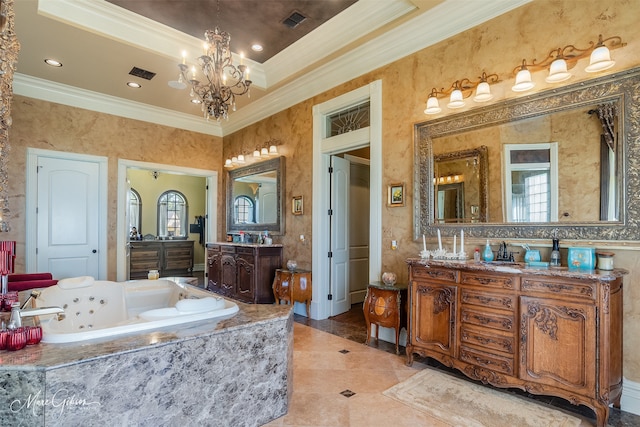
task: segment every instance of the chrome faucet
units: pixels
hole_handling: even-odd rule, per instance
[[[41,307],[37,308],[21,309],[19,303],[13,303],[11,313],[9,324],[9,328],[17,328],[22,326],[22,318],[55,314],[57,315],[57,320],[60,321],[65,318],[65,313],[62,308],[53,306],[49,307]]]

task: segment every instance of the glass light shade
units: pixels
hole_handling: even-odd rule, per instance
[[[244,164],[245,162],[245,160],[244,155],[238,155],[237,159],[237,163],[240,164]]]
[[[585,69],[585,71],[590,72],[596,72],[603,71],[612,67],[616,63],[610,57],[610,53],[609,49],[605,46],[600,46],[595,49],[591,54],[590,59],[590,63]]]
[[[224,166],[227,167],[232,167],[232,160],[230,159],[226,159],[225,162]]]
[[[518,92],[523,92],[532,89],[535,85],[531,78],[531,74],[529,70],[525,69],[522,69],[517,73],[515,85],[512,88],[513,91]]]
[[[546,82],[551,83],[556,83],[564,81],[570,78],[573,75],[567,71],[567,64],[563,57],[555,60],[551,63],[550,68],[549,75],[545,79]]]
[[[260,157],[260,152],[259,150],[255,150],[253,153],[253,157]]]
[[[238,159],[235,155],[233,158],[232,156],[231,162],[232,160],[232,164],[236,164],[238,163]]]
[[[430,96],[426,104],[426,108],[424,111],[425,114],[436,114],[441,112],[441,108],[440,108],[438,99],[434,96]]]
[[[448,108],[454,109],[463,107],[465,104],[461,90],[457,89],[456,89],[451,93],[450,97],[450,101],[447,105]]]
[[[269,153],[268,154],[268,149],[266,147],[261,149],[261,156],[264,157],[268,157]]]
[[[278,153],[277,147],[275,145],[271,145],[269,148],[269,155],[277,155]]]
[[[476,89],[476,94],[473,99],[474,101],[479,103],[486,102],[494,98],[490,91],[490,85],[486,82],[480,82]]]

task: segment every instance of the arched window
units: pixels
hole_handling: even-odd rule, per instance
[[[179,192],[174,190],[170,190],[162,194],[158,200],[158,236],[165,237],[187,237],[188,229],[188,204],[185,196]]]
[[[255,206],[253,200],[246,196],[241,195],[235,198],[234,205],[235,213],[234,218],[236,218],[237,223],[243,224],[250,223],[255,223]]]
[[[137,238],[133,235],[135,227],[135,231],[138,235],[142,233],[141,226],[141,221],[142,203],[141,198],[138,192],[134,189],[130,187],[128,194],[128,209],[129,229],[130,237]]]

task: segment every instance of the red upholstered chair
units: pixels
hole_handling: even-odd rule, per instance
[[[10,274],[8,277],[8,291],[22,291],[30,289],[48,287],[57,284],[58,280],[53,279],[51,273],[30,273],[26,274]]]

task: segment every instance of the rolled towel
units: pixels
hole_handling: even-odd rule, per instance
[[[95,281],[94,277],[88,276],[81,276],[79,277],[63,279],[59,280],[57,284],[60,289],[68,290],[80,288],[89,287],[93,285]]]

